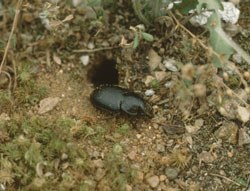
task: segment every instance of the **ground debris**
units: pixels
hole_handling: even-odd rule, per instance
[[[215,135],[216,137],[221,139],[226,142],[228,142],[232,144],[237,144],[237,137],[238,127],[236,123],[232,122],[223,122],[222,126],[217,130],[215,131]]]
[[[159,177],[154,175],[155,176],[148,177],[146,180],[149,185],[153,188],[156,188],[159,184],[160,180]]]
[[[38,114],[43,114],[48,112],[54,109],[61,100],[59,97],[50,97],[46,98],[40,101],[39,105]]]

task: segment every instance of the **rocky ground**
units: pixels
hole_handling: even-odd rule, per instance
[[[130,27],[136,27],[140,22],[134,13],[130,3],[122,0],[114,4],[107,4],[103,8],[80,5],[76,5],[77,1],[71,1],[56,3],[52,1],[45,4],[39,0],[32,3],[24,1],[21,8],[22,12],[18,21],[16,32],[12,39],[6,62],[0,77],[0,190],[109,190],[144,191],[213,190],[248,190],[250,177],[249,145],[250,141],[248,113],[244,103],[249,104],[249,92],[245,91],[238,76],[214,67],[207,53],[184,31],[176,27],[174,22],[156,22],[154,27],[147,28],[146,32],[154,36],[154,42],[140,41],[136,49],[131,48],[135,33]],[[112,113],[96,109],[90,102],[90,94],[98,85],[107,83],[118,85],[139,93],[150,103],[154,112],[153,119],[142,116],[131,117],[123,113]],[[249,39],[250,35],[249,9],[250,5],[249,1],[242,1],[239,5],[241,16],[237,26],[230,26],[235,33],[234,40],[249,53],[250,49]],[[1,4],[0,39],[1,57],[2,59],[14,18],[14,11],[17,2],[13,1]],[[236,66],[249,86],[249,66],[243,60]],[[202,27],[195,28],[187,23],[187,28],[206,42],[208,34]],[[219,87],[214,74],[222,76],[228,89]],[[230,90],[237,92],[238,97],[232,96]],[[218,103],[217,99],[224,99]]]

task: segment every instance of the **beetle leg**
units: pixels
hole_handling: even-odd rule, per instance
[[[145,106],[146,107],[141,108],[144,113],[147,117],[152,118],[154,116],[153,111],[150,105],[146,103]]]
[[[123,102],[121,102],[120,106],[121,110],[128,114],[133,116],[138,114],[138,107],[136,111],[131,111],[131,106],[129,106]]]

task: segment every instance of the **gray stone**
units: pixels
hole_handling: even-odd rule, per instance
[[[165,169],[165,174],[168,178],[169,180],[173,180],[177,178],[180,171],[178,168],[168,167]]]

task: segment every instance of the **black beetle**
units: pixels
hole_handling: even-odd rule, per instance
[[[153,117],[151,106],[141,97],[137,94],[127,89],[116,86],[108,85],[104,85],[95,89],[92,93],[90,97],[92,103],[95,107],[106,110],[114,112],[119,112],[121,111],[127,113],[128,115],[135,116],[141,114],[141,115],[145,115],[149,117]]]

